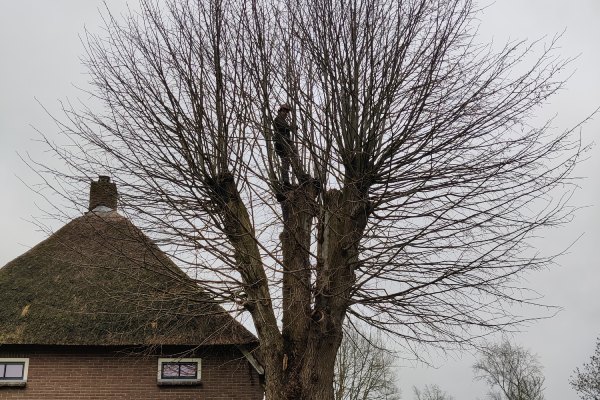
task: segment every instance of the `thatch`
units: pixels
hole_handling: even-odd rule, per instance
[[[256,342],[256,338],[214,302],[138,229],[125,218],[114,211],[87,214],[72,221],[29,251],[0,269],[0,344],[91,345],[212,345],[243,344]]]

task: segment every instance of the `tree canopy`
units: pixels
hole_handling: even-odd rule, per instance
[[[141,0],[141,9],[122,18],[107,14],[105,33],[87,36],[86,60],[92,87],[90,94],[104,107],[67,106],[59,127],[73,140],[71,147],[50,144],[69,169],[53,172],[64,190],[103,171],[119,183],[122,207],[218,300],[250,315],[262,347],[268,398],[331,398],[334,362],[347,316],[362,321],[406,341],[444,346],[467,343],[475,332],[500,329],[521,320],[510,312],[510,304],[525,300],[515,281],[521,272],[549,265],[554,256],[538,254],[529,241],[540,229],[568,221],[569,175],[581,152],[579,141],[570,131],[556,132],[548,124],[532,125],[532,118],[563,83],[561,72],[569,62],[556,56],[554,44],[512,42],[498,49],[478,41],[476,26],[478,11],[471,0],[369,0],[331,1]],[[273,122],[282,102],[291,109],[283,128],[274,127]],[[285,131],[288,149],[276,151],[279,129]],[[283,179],[291,167],[291,181]]]
[[[581,399],[588,400],[596,400],[600,399],[600,339],[598,339],[595,350],[588,363],[586,363],[580,368],[576,368],[573,375],[570,380],[571,385],[578,393]]]
[[[335,400],[401,400],[401,394],[396,382],[394,367],[395,355],[391,350],[386,348],[384,341],[380,334],[348,325],[345,330],[344,336],[336,357],[334,386]]]
[[[545,379],[542,372],[542,368],[536,356],[529,351],[504,339],[501,343],[488,345],[482,350],[480,359],[473,367],[477,378],[486,382],[490,388],[490,398],[494,400],[544,400],[544,383]]]

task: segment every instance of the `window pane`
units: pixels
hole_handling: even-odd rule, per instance
[[[196,378],[197,374],[197,363],[185,363],[187,364],[182,363],[181,365],[180,363],[180,376],[184,378]]]
[[[198,375],[198,362],[187,362],[184,361],[180,362],[161,362],[161,379],[197,379]]]
[[[4,377],[7,378],[14,378],[19,379],[23,378],[23,376],[24,364],[6,364]]]
[[[5,374],[5,364],[0,364],[0,378],[3,378]]]
[[[165,378],[177,378],[179,375],[179,365],[176,363],[163,363],[162,366],[162,376]]]

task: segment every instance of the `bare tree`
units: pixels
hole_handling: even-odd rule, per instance
[[[477,11],[471,0],[296,0],[292,1],[182,0],[141,0],[141,8],[123,19],[107,14],[105,34],[87,37],[87,62],[93,88],[90,93],[104,108],[66,105],[66,118],[56,120],[72,145],[51,145],[69,167],[68,173],[54,171],[64,192],[103,171],[119,184],[123,209],[221,302],[228,302],[250,316],[261,344],[268,399],[332,399],[335,361],[347,317],[360,320],[409,342],[442,346],[463,345],[482,330],[494,331],[522,320],[508,311],[510,304],[528,299],[516,281],[521,272],[549,265],[553,257],[538,254],[528,241],[539,229],[568,221],[569,175],[581,152],[577,137],[550,129],[550,125],[531,126],[531,117],[563,85],[560,74],[567,62],[554,56],[554,44],[514,42],[498,50],[478,42],[476,32]],[[282,110],[280,123],[273,125],[276,110]]]
[[[392,368],[395,357],[390,351],[386,349],[380,334],[366,334],[354,326],[346,326],[343,339],[337,354],[335,368],[334,393],[335,400],[397,400],[401,398],[399,389],[396,385],[394,373]]]
[[[585,400],[600,400],[600,339],[598,339],[595,351],[590,360],[589,363],[584,364],[582,368],[577,368],[574,372],[574,376],[571,377],[570,382],[571,386],[577,391],[580,397]]]
[[[543,400],[544,379],[541,366],[538,361],[537,357],[524,348],[511,344],[507,339],[499,344],[488,345],[482,352],[481,358],[474,366],[476,378],[485,381],[492,390],[496,389],[500,392],[490,392],[490,397],[494,400]]]
[[[435,385],[426,385],[422,391],[416,387],[412,387],[415,395],[415,400],[454,400],[454,398],[442,390],[439,386],[434,384]]]

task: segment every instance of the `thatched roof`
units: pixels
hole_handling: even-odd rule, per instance
[[[0,344],[95,345],[208,345],[243,344],[256,342],[256,338],[215,303],[136,227],[128,220],[113,210],[109,211],[90,212],[72,221],[44,241],[0,269]]]

